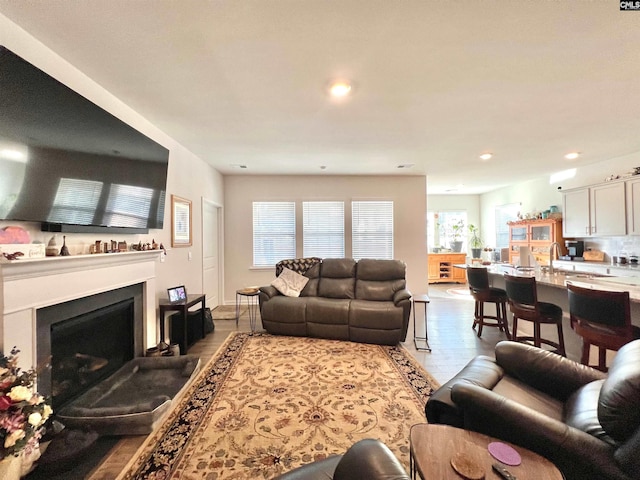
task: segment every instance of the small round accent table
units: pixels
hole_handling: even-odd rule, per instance
[[[244,296],[247,300],[247,304],[251,333],[255,333],[258,306],[259,302],[258,303],[259,287],[245,287],[247,288],[240,289],[236,291],[236,328],[238,325],[242,300]]]

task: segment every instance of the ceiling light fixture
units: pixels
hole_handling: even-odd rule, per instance
[[[573,160],[578,158],[581,154],[580,152],[571,152],[564,155],[565,159],[569,160]]]
[[[349,95],[352,89],[351,84],[345,81],[337,81],[332,83],[329,87],[329,92],[331,96],[337,98],[341,98],[345,97]]]
[[[491,153],[484,153],[480,155],[480,159],[483,159],[481,160],[486,161],[492,158],[493,156],[493,154]]]
[[[415,165],[413,164],[400,164],[396,167],[399,169],[409,169],[413,167]]]

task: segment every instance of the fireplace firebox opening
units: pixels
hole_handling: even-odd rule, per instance
[[[38,389],[44,395],[50,397],[54,411],[59,409],[114,373],[126,363],[143,352],[142,303],[143,285],[138,284],[47,307],[37,310],[37,357],[39,366],[47,365],[47,369],[42,367],[38,377]]]

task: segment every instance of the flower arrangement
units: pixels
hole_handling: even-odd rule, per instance
[[[0,460],[11,455],[16,456],[24,450],[27,455],[37,448],[44,431],[44,424],[52,413],[52,408],[44,402],[44,397],[33,390],[36,373],[34,369],[21,372],[17,364],[19,351],[14,347],[8,357],[0,353]]]

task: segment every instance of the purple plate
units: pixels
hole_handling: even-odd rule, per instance
[[[499,442],[493,442],[488,445],[488,450],[491,455],[496,459],[504,464],[511,466],[516,466],[521,464],[521,457],[519,453],[513,448],[505,443]]]

